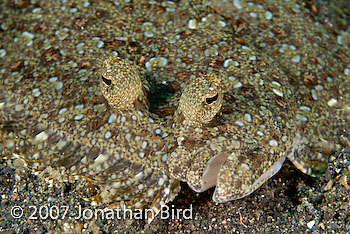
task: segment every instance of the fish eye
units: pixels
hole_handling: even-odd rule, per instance
[[[217,99],[218,101],[218,93],[216,93],[216,95],[212,97],[209,97],[205,99],[206,103],[209,105],[216,101]]]
[[[110,79],[107,79],[102,76],[101,77],[102,81],[108,86],[110,86],[112,82]]]

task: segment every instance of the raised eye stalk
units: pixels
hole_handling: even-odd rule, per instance
[[[101,84],[101,89],[104,96],[107,100],[110,106],[115,110],[120,111],[131,108],[134,108],[135,101],[145,99],[145,96],[143,90],[142,82],[138,74],[137,69],[124,60],[118,57],[112,56],[104,61],[102,69],[100,82]]]
[[[185,87],[180,99],[179,104],[178,111],[177,109],[178,114],[182,114],[186,122],[194,125],[198,125],[210,122],[218,112],[222,105],[222,90],[220,85],[220,81],[216,78],[215,74],[210,74],[197,78],[190,83]]]

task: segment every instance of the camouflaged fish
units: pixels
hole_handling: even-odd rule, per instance
[[[349,104],[350,71],[347,45],[334,44],[334,35],[308,17],[309,12],[294,1],[262,1],[258,4],[236,0],[231,3],[220,1],[197,3],[136,3],[132,6],[122,3],[101,8],[96,2],[93,7],[79,0],[72,11],[78,13],[71,18],[71,9],[47,4],[33,9],[17,19],[26,22],[27,28],[21,33],[11,29],[11,22],[4,21],[5,33],[0,48],[1,58],[0,115],[0,144],[2,156],[15,155],[23,159],[29,167],[38,170],[50,167],[60,171],[71,179],[83,179],[99,187],[98,201],[127,203],[130,207],[151,206],[156,209],[174,198],[179,189],[177,180],[185,181],[194,191],[201,192],[215,185],[214,201],[223,202],[243,197],[253,192],[279,170],[287,156],[302,171],[311,175],[321,174],[325,170],[328,156],[333,152],[349,144]],[[95,58],[105,58],[111,51],[145,67],[138,70],[126,61],[112,55],[101,65]],[[155,92],[159,88],[174,89],[154,106]],[[84,17],[92,10],[96,12],[92,17]],[[104,25],[101,29],[95,27],[96,23]]]

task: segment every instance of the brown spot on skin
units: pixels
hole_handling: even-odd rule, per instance
[[[310,60],[309,61],[314,64],[317,64],[318,63],[316,59],[312,57],[308,59]]]
[[[15,6],[18,8],[24,8],[28,6],[30,2],[30,0],[20,0],[18,1],[13,1],[15,2]]]
[[[83,29],[87,23],[88,21],[88,19],[84,18],[77,18],[74,20],[73,27],[73,28],[78,30],[79,29]]]
[[[219,50],[219,54],[220,52],[221,54],[226,52],[230,49],[226,46],[220,46]]]
[[[185,30],[180,33],[182,39],[186,38],[187,37],[191,34],[192,34],[192,31],[188,30]]]
[[[247,25],[246,21],[244,19],[240,18],[238,19],[233,21],[232,24],[232,29],[233,27],[234,32],[238,33],[242,31],[242,30],[246,30],[248,28]]]
[[[81,68],[87,68],[91,66],[91,65],[90,61],[83,61],[80,65]]]
[[[247,45],[247,43],[241,39],[236,37],[233,39],[238,43],[243,45]]]
[[[105,44],[106,48],[114,48],[116,45],[116,41],[113,37],[112,39],[107,39],[109,40],[104,41],[104,46]]]
[[[59,50],[60,49],[49,48],[51,49],[46,50],[44,53],[44,59],[46,63],[49,62],[51,62],[59,60],[61,57]]]
[[[131,13],[133,11],[133,7],[130,5],[126,6],[122,9],[126,12],[129,13]]]
[[[47,28],[45,24],[44,23],[41,23],[37,24],[34,28],[34,32],[39,33],[41,33],[45,31],[46,29],[47,31]]]
[[[102,123],[102,119],[100,118],[95,118],[91,120],[91,124],[88,126],[91,128],[89,129],[93,131],[98,129],[102,124],[100,123]]]
[[[137,42],[129,42],[129,45],[128,43],[127,49],[128,53],[133,54],[135,53],[136,54],[140,53],[141,49],[141,47],[139,43]]]
[[[309,72],[307,72],[302,75],[303,79],[303,82],[307,85],[316,85],[317,83],[317,77],[315,77],[315,75]]]
[[[277,37],[282,40],[286,38],[287,37],[287,33],[280,27],[275,27],[270,30],[275,34],[276,34]]]
[[[167,55],[169,51],[169,48],[167,46],[163,46],[159,48],[159,50],[160,54]]]
[[[119,134],[119,131],[115,130],[114,132],[113,130],[112,136],[112,140],[113,138],[116,142],[117,140],[117,138]]]
[[[63,94],[65,95],[69,95],[71,93],[72,89],[72,85],[70,84],[68,84],[64,89]]]
[[[192,60],[190,58],[184,57],[180,59],[182,60],[181,61],[187,64],[189,64]]]
[[[246,97],[248,96],[252,96],[252,93],[253,87],[252,87],[249,85],[243,85],[240,89],[240,94]]]
[[[108,12],[104,10],[97,10],[95,14],[97,18],[98,16],[98,18],[107,17],[108,16]]]
[[[161,117],[165,117],[171,115],[175,112],[176,108],[177,107],[172,107],[170,108],[166,108],[158,109],[154,110],[154,113]]]
[[[222,66],[224,62],[221,58],[217,57],[216,58],[215,57],[209,65],[216,68],[222,67]]]
[[[273,45],[276,44],[276,40],[273,38],[265,38],[264,41],[266,43],[269,45]]]
[[[177,73],[176,75],[178,79],[183,80],[187,79],[188,75],[188,73],[184,72],[179,72],[181,73]]]
[[[161,6],[157,5],[156,4],[155,9],[156,14],[161,14],[165,12],[165,8]]]
[[[275,95],[274,97],[278,105],[282,107],[286,107],[287,103],[282,97]]]
[[[51,101],[47,103],[46,104],[46,109],[51,109],[53,107],[54,103],[55,102]]]
[[[11,72],[18,71],[22,68],[24,68],[24,62],[23,61],[19,61],[10,68]]]

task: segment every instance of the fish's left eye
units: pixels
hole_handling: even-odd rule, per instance
[[[101,77],[102,81],[108,86],[110,86],[112,82],[110,79],[107,79],[102,76]]]

